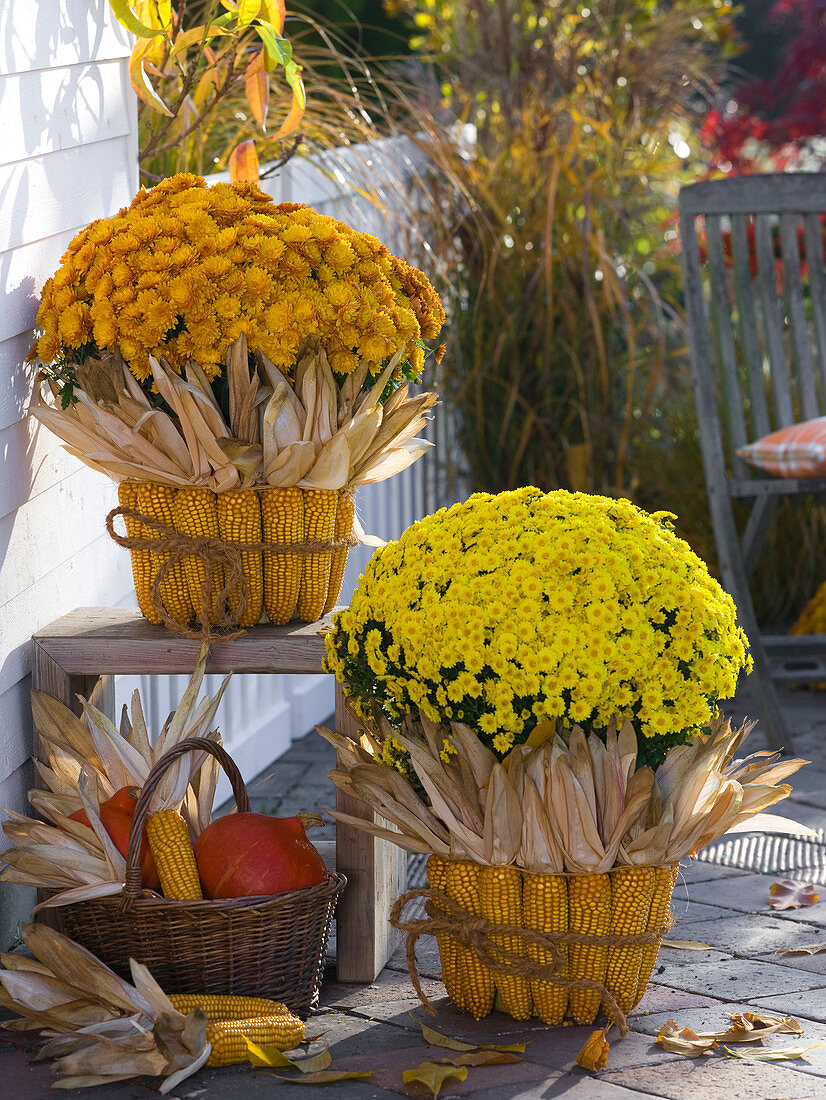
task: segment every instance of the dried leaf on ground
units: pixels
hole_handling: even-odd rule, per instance
[[[344,1080],[369,1078],[373,1072],[369,1070],[349,1071],[327,1070],[312,1072],[296,1077],[287,1077],[280,1075],[272,1075],[285,1083],[304,1085],[321,1085],[339,1082]]]
[[[768,1048],[760,1050],[738,1051],[727,1047],[723,1048],[728,1056],[751,1061],[769,1062],[798,1059],[804,1057],[808,1052],[823,1044],[817,1044],[807,1048],[800,1047]]]
[[[469,1066],[480,1065],[511,1064],[524,1061],[519,1055],[503,1051],[489,1050],[480,1050],[457,1055],[450,1059],[439,1059],[440,1064],[450,1064],[460,1066],[465,1065]]]
[[[814,885],[787,880],[772,884],[769,889],[770,898],[769,903],[774,910],[781,910],[811,906],[818,902],[819,896]]]
[[[526,1048],[525,1043],[501,1044],[474,1044],[454,1038],[429,1027],[420,1021],[416,1020],[420,1026],[423,1037],[428,1044],[452,1050],[470,1052],[488,1051],[524,1053]]]
[[[689,1028],[680,1028],[676,1021],[670,1020],[663,1025],[657,1034],[656,1041],[667,1051],[679,1054],[692,1058],[699,1056],[718,1046],[716,1038],[709,1036],[702,1037]]]
[[[774,953],[793,956],[798,955],[813,955],[826,952],[826,942],[822,942],[808,945],[802,945],[795,947],[787,947],[779,949]]]
[[[445,1081],[451,1077],[463,1081],[467,1078],[468,1071],[466,1066],[460,1067],[429,1062],[423,1062],[413,1069],[404,1071],[402,1075],[403,1083],[419,1082],[431,1090],[434,1100],[438,1095]]]
[[[608,1053],[610,1048],[606,1036],[610,1026],[603,1029],[593,1031],[584,1045],[576,1056],[576,1063],[585,1069],[594,1072],[598,1072],[606,1067]]]
[[[683,950],[700,951],[712,950],[711,945],[697,941],[662,940],[661,947]]]
[[[743,1012],[745,1013],[730,1013],[730,1017],[736,1027],[743,1031],[764,1029],[770,1027],[781,1033],[803,1034],[803,1028],[797,1020],[790,1016],[778,1016],[766,1013]]]
[[[260,1045],[245,1037],[250,1063],[255,1066],[262,1066],[298,1069],[302,1074],[307,1074],[325,1070],[331,1065],[332,1059],[328,1048],[313,1056],[297,1059],[290,1058],[275,1045]]]

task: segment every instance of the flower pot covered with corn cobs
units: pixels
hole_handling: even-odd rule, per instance
[[[406,848],[429,855],[427,886],[398,899],[390,920],[411,936],[436,935],[446,990],[457,1006],[481,1018],[496,1006],[521,1020],[535,1014],[549,1024],[592,1022],[602,1008],[624,1033],[626,1015],[644,992],[670,922],[670,901],[678,862],[790,792],[782,781],[803,763],[770,755],[734,759],[750,725],[734,729],[716,713],[715,700],[730,695],[748,657],[732,602],[686,545],[673,535],[668,515],[648,515],[626,501],[527,488],[494,496],[480,494],[422,521],[373,556],[347,609],[337,614],[326,640],[328,667],[344,684],[363,727],[352,735],[319,729],[337,750],[336,786],[375,807],[398,831],[336,815]],[[405,920],[406,902],[424,896],[426,918]]]
[[[408,388],[421,380],[427,347],[444,322],[444,311],[427,277],[390,253],[378,240],[299,204],[277,204],[250,183],[207,186],[202,178],[180,174],[138,194],[129,208],[85,228],[73,239],[57,273],[46,283],[38,315],[39,338],[29,354],[43,363],[41,394],[32,413],[65,441],[72,453],[119,483],[119,510],[126,534],[108,522],[111,535],[130,550],[139,605],[149,619],[184,628],[189,623],[249,626],[264,618],[275,623],[316,619],[337,601],[348,549],[358,538],[353,495],[358,486],[389,478],[423,455],[431,444],[418,437],[437,395]]]

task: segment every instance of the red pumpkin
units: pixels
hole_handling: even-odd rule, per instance
[[[99,812],[101,823],[122,856],[126,857],[133,813],[137,803],[139,788],[126,786],[117,790],[109,800],[100,803]],[[141,847],[142,886],[156,891],[160,889],[160,881],[144,829]],[[91,825],[85,809],[80,809],[69,815],[70,819],[75,820],[87,826]]]
[[[308,840],[301,821],[297,817],[279,818],[271,815],[249,812],[229,814],[214,821],[204,830],[195,843],[195,855],[205,896],[209,898],[227,898],[270,895],[316,885],[327,879],[326,868],[318,851]]]

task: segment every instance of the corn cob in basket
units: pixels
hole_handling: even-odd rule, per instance
[[[377,710],[356,740],[319,726],[318,730],[337,750],[338,767],[329,775],[338,788],[371,804],[397,831],[330,810],[335,817],[414,851],[429,854],[427,870],[445,990],[456,1005],[481,1019],[496,1007],[521,1020],[535,1014],[548,1024],[592,1023],[602,1008],[624,1034],[626,1014],[641,1000],[655,965],[660,941],[670,923],[670,904],[679,861],[743,822],[759,829],[761,811],[791,792],[782,781],[806,762],[764,753],[733,760],[751,725],[736,729],[716,718],[706,733],[668,753],[659,769],[636,768],[637,739],[630,722],[610,726],[604,739],[549,722],[545,737],[513,749],[501,762],[463,722],[440,727],[421,714],[395,730]],[[376,759],[386,738],[393,735],[409,755],[417,786]],[[451,919],[459,933],[469,916],[488,920],[488,931],[478,940],[451,936]],[[398,927],[417,933],[422,929],[401,920],[401,898],[392,917]],[[542,943],[529,938],[532,932],[545,934]]]

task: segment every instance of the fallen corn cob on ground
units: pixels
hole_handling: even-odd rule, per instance
[[[598,936],[625,936],[662,928],[668,920],[677,867],[619,867],[606,874],[574,875],[530,874],[511,867],[486,867],[467,861],[448,861],[432,855],[427,862],[430,887],[442,891],[467,910],[498,924],[514,924],[551,934],[569,931]],[[460,945],[446,932],[437,936],[445,988],[455,1005],[482,1019],[495,1006],[519,1020],[534,1014],[550,1025],[560,1025],[567,1016],[580,1025],[594,1022],[603,1001],[599,990],[564,987],[551,980],[531,980],[517,974],[493,974],[472,948]],[[565,965],[559,976],[598,982],[608,988],[626,1015],[641,1000],[656,962],[659,945],[611,945],[607,943],[559,945]],[[553,966],[553,953],[541,945],[519,942],[519,937],[493,935],[492,940],[537,962]]]
[[[119,505],[162,522],[187,537],[221,539],[231,543],[300,544],[306,540],[332,542],[353,536],[355,511],[352,491],[268,487],[215,493],[204,487],[179,489],[147,482],[123,481],[118,487]],[[246,581],[246,605],[240,614],[240,591],[236,585],[227,595],[228,609],[219,604],[219,596],[227,580],[225,565],[213,562],[207,603],[209,625],[214,625],[228,611],[232,621],[245,628],[265,618],[276,625],[286,625],[296,614],[302,621],[313,622],[336,605],[341,589],[349,548],[331,551],[317,551],[311,554],[240,550],[242,570]],[[167,569],[160,580],[160,594],[165,611],[175,622],[185,625],[200,619],[208,568],[202,558],[191,554]],[[169,554],[162,549],[165,537],[129,515],[124,518],[127,537],[157,539],[160,550],[134,549],[130,550],[134,585],[140,610],[153,624],[161,621],[153,600],[153,584]]]

